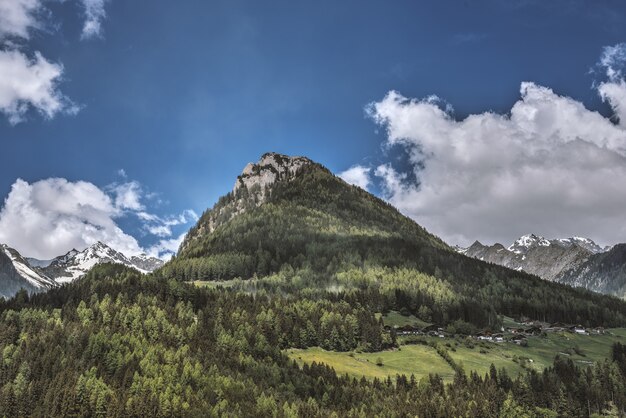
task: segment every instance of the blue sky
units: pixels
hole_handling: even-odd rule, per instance
[[[420,212],[411,212],[411,205],[374,175],[375,168],[389,163],[409,181],[414,181],[416,158],[410,145],[391,146],[386,130],[392,121],[375,121],[364,110],[369,103],[381,102],[392,89],[406,97],[420,99],[434,94],[453,107],[456,120],[490,110],[505,115],[520,98],[520,82],[531,81],[610,117],[615,110],[591,86],[607,76],[591,72],[607,47],[626,41],[626,7],[622,2],[544,1],[329,1],[307,2],[279,1],[92,1],[44,1],[27,36],[5,36],[4,50],[17,50],[32,60],[37,51],[49,62],[63,67],[53,89],[72,105],[49,118],[31,106],[18,123],[0,113],[0,195],[7,196],[19,177],[29,184],[51,177],[92,183],[115,199],[115,186],[136,181],[143,209],[118,207],[113,221],[145,249],[167,236],[148,233],[138,211],[165,219],[192,210],[199,214],[229,190],[244,165],[267,151],[308,156],[338,173],[356,165],[372,170],[370,188],[420,221]],[[96,15],[101,31],[85,37],[84,28],[89,3],[103,6],[104,14]],[[475,235],[485,240],[512,239],[517,231],[504,230]],[[468,242],[470,232],[457,236],[433,224],[435,231],[452,241]],[[171,226],[171,238],[178,237],[192,223]],[[577,235],[579,231],[545,229],[536,233]],[[610,244],[618,238],[600,234],[594,238]],[[37,250],[38,255],[51,253],[48,247]]]

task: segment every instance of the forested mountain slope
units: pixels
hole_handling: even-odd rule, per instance
[[[607,326],[626,324],[626,304],[616,299],[544,281],[535,276],[476,260],[459,254],[439,239],[383,201],[355,186],[349,185],[322,166],[302,157],[290,157],[272,153],[264,155],[257,164],[248,165],[237,181],[233,190],[202,216],[198,223],[189,233],[176,258],[159,270],[160,275],[181,280],[226,280],[234,278],[266,278],[264,285],[294,291],[305,289],[312,292],[333,288],[348,291],[355,288],[378,309],[400,309],[416,314],[426,320],[443,323],[461,319],[480,327],[497,325],[497,314],[556,322],[581,323]]]
[[[317,417],[340,416],[446,417],[457,416],[498,417],[581,417],[611,411],[615,416],[626,411],[626,345],[615,344],[609,359],[584,368],[565,358],[556,358],[553,366],[539,373],[533,369],[515,378],[492,365],[489,374],[483,376],[458,368],[452,381],[447,383],[435,374],[418,381],[412,376],[368,380],[336,375],[332,368],[322,364],[298,366],[281,349],[307,342],[317,345],[323,337],[351,348],[355,342],[375,344],[385,337],[372,312],[357,298],[316,299],[305,295],[284,297],[259,293],[255,295],[222,289],[202,288],[141,273],[119,264],[98,264],[84,279],[30,297],[23,291],[9,301],[0,300],[0,414],[9,417],[222,417]]]

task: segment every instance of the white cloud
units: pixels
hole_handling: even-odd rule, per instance
[[[599,67],[605,70],[609,81],[613,82],[621,80],[623,77],[623,68],[626,63],[626,43],[619,43],[619,44],[604,47],[602,54],[598,63]]]
[[[70,182],[61,178],[52,178],[30,184],[19,178],[13,185],[0,213],[0,241],[9,245],[26,255],[44,259],[49,259],[73,248],[82,249],[98,241],[104,242],[117,250],[129,255],[140,254],[142,250],[135,238],[123,232],[113,220],[119,213],[112,199],[95,185],[84,181]]]
[[[106,16],[104,5],[106,0],[80,0],[84,8],[85,20],[82,32],[82,38],[87,39],[102,36],[102,22]]]
[[[623,69],[626,64],[626,43],[621,43],[616,45],[605,47],[599,62],[598,66],[605,70],[608,81],[599,84],[598,91],[602,99],[611,105],[619,122],[622,126],[626,126],[626,84],[623,79]]]
[[[172,226],[177,226],[197,221],[200,217],[192,210],[188,209],[176,216],[169,216],[164,218],[144,212],[140,212],[137,214],[139,218],[145,221],[144,228],[151,234],[160,237],[170,237],[172,234]]]
[[[61,113],[75,114],[80,109],[58,90],[58,85],[62,78],[64,66],[49,61],[39,52],[35,52],[32,59],[20,50],[22,46],[19,42],[29,40],[32,30],[43,29],[42,17],[49,12],[44,6],[44,0],[0,0],[0,111],[6,115],[10,123],[14,125],[23,121],[29,109],[33,108],[49,119]],[[104,6],[106,0],[79,0],[84,9],[85,20],[81,36],[84,39],[102,36],[101,22],[106,16]]]
[[[18,179],[13,185],[0,213],[0,243],[5,243],[15,248],[25,255],[43,259],[48,259],[64,253],[73,248],[81,250],[98,241],[102,241],[113,248],[128,255],[135,255],[144,252],[154,254],[160,252],[167,252],[175,243],[176,239],[164,239],[154,246],[147,249],[141,247],[137,240],[119,227],[116,220],[129,214],[134,214],[148,226],[154,228],[155,235],[162,237],[172,236],[171,226],[182,225],[197,220],[197,216],[193,211],[187,210],[178,215],[161,218],[145,211],[145,207],[141,200],[144,194],[140,185],[134,181],[101,189],[91,183],[82,181],[70,182],[61,178],[52,178],[31,183]]]
[[[355,185],[362,188],[362,189],[367,190],[371,180],[369,174],[371,170],[370,168],[358,165],[355,165],[347,170],[342,172],[337,175],[348,183]]]
[[[114,184],[108,187],[115,195],[115,205],[119,210],[142,211],[146,208],[144,206],[140,201],[143,193],[139,182],[135,181],[131,181],[120,184]]]
[[[38,18],[42,11],[43,7],[41,0],[0,0],[0,39],[11,37],[29,39],[31,29],[39,29],[41,25]]]
[[[79,109],[56,88],[61,79],[63,72],[62,65],[49,62],[39,53],[35,53],[34,59],[29,59],[24,53],[14,50],[0,51],[0,111],[8,117],[10,123],[15,124],[23,120],[27,111],[32,107],[49,119],[60,113],[76,113]]]
[[[477,238],[486,242],[506,242],[525,233],[535,232],[552,237],[576,235],[588,236],[602,243],[623,242],[626,235],[626,192],[626,140],[625,87],[623,81],[612,78],[598,86],[599,93],[610,105],[620,120],[618,124],[596,112],[586,109],[583,104],[571,98],[555,94],[551,89],[527,82],[521,84],[521,97],[514,105],[509,114],[484,113],[470,116],[462,120],[455,119],[449,109],[443,109],[434,99],[410,100],[392,90],[382,101],[369,105],[368,110],[376,122],[386,128],[388,146],[400,145],[406,152],[418,183],[407,181],[408,177],[399,173],[389,164],[380,165],[374,173],[383,181],[386,199],[431,231],[451,243],[468,244]],[[609,77],[618,73],[611,63]]]
[[[164,260],[168,260],[177,252],[185,237],[187,233],[183,233],[176,238],[170,239],[165,239],[161,240],[156,244],[152,246],[148,249],[146,253],[154,257],[160,258]]]

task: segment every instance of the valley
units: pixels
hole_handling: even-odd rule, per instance
[[[527,345],[521,346],[508,340],[511,335],[506,335],[504,342],[482,341],[475,336],[447,336],[443,338],[428,336],[406,337],[402,336],[398,337],[399,347],[394,349],[371,353],[363,352],[334,352],[315,347],[304,349],[290,349],[286,351],[287,355],[301,364],[315,362],[327,364],[341,374],[345,373],[358,378],[378,379],[395,378],[396,374],[414,375],[418,381],[432,373],[440,375],[446,381],[451,381],[456,370],[438,353],[437,348],[448,354],[453,361],[456,367],[460,367],[468,374],[475,372],[482,376],[488,374],[492,363],[498,370],[505,369],[510,376],[514,377],[528,370],[540,371],[552,365],[556,356],[569,359],[580,366],[592,365],[610,358],[612,345],[617,342],[622,343],[626,342],[626,328],[606,329],[602,335],[582,335],[565,331],[547,333],[541,336],[531,336],[527,338]]]

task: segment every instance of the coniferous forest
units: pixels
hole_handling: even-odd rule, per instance
[[[494,367],[485,376],[458,370],[450,383],[435,375],[418,381],[412,376],[367,380],[338,375],[323,363],[299,366],[283,354],[282,347],[322,344],[335,351],[360,346],[365,350],[379,350],[396,343],[386,338],[366,304],[347,294],[327,299],[305,296],[282,298],[198,287],[156,275],[147,277],[122,266],[101,265],[94,268],[83,280],[50,292],[30,297],[23,292],[1,305],[1,321],[0,409],[6,417],[40,416],[135,416],[139,417],[206,416],[294,417],[299,416],[402,416],[569,417],[611,412],[619,414],[626,409],[626,346],[616,342],[610,358],[591,367],[581,367],[566,358],[556,357],[553,366],[540,373],[530,371],[515,378]]]

